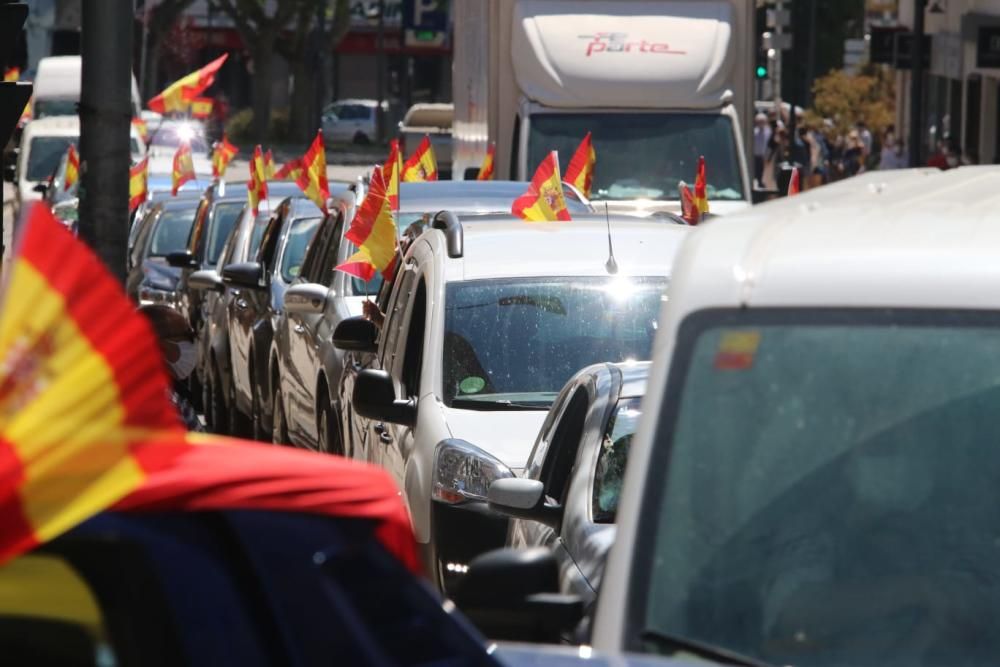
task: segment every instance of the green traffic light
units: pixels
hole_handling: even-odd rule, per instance
[[[767,75],[767,68],[763,66],[757,66],[756,70],[756,74],[757,78],[765,78]]]

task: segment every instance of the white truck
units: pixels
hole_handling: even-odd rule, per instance
[[[466,0],[453,4],[454,36],[453,96],[455,107],[453,141],[455,178],[474,178],[490,142],[496,143],[496,177],[525,180],[549,150],[558,150],[563,171],[582,137],[590,130],[597,157],[592,198],[615,209],[679,210],[678,182],[693,184],[698,155],[706,157],[708,192],[712,212],[725,214],[745,207],[751,202],[750,140],[753,112],[754,0]]]

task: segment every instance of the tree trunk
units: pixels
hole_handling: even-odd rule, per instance
[[[289,116],[290,138],[297,142],[307,142],[311,140],[316,131],[317,120],[314,116],[315,102],[315,95],[317,83],[314,70],[307,57],[294,63],[293,68],[294,82]]]
[[[272,67],[274,55],[273,36],[262,33],[259,37],[258,41],[253,50],[253,113],[252,134],[254,139],[259,142],[266,141],[270,124],[271,108]]]

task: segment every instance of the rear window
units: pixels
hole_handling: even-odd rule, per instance
[[[170,253],[184,250],[187,246],[194,219],[194,212],[189,209],[164,211],[156,223],[155,229],[152,235],[148,256],[165,256]]]

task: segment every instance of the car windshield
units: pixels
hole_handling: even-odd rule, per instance
[[[76,116],[78,112],[77,108],[78,100],[70,99],[44,99],[40,100],[36,99],[33,104],[33,118],[38,119],[49,116]]]
[[[446,288],[443,368],[445,405],[477,409],[496,409],[497,404],[546,410],[568,379],[580,369],[594,363],[649,359],[666,278],[607,278],[562,277],[556,278],[510,278],[449,283]]]
[[[741,200],[744,196],[732,124],[729,117],[720,114],[681,113],[539,113],[531,117],[528,151],[529,170],[534,168],[550,150],[558,150],[562,174],[584,135],[590,130],[597,159],[591,195],[595,200],[618,200],[642,198],[664,200],[679,200],[678,185],[682,180],[693,187],[698,156],[705,155],[707,191],[709,200]]]
[[[1000,608],[1000,579],[997,575],[1000,508],[993,500],[1000,477],[1000,319],[995,315],[925,311],[850,311],[826,314],[771,311],[770,316],[715,312],[690,319],[681,329],[666,397],[658,413],[667,416],[654,435],[654,484],[648,483],[642,514],[648,542],[633,571],[635,636],[660,634],[680,635],[779,665],[813,666],[994,665],[1000,650],[996,621]]]
[[[592,515],[595,523],[614,523],[618,506],[629,450],[641,416],[641,396],[620,399],[606,428],[599,453],[594,477],[592,505]]]
[[[207,262],[212,265],[216,264],[230,233],[242,214],[244,203],[240,202],[222,202],[216,205],[213,211],[211,221],[208,229]]]
[[[71,144],[76,146],[79,138],[74,136],[39,136],[31,139],[26,172],[26,181],[40,181],[47,180],[57,168],[61,158]]]
[[[191,209],[165,210],[160,216],[151,237],[148,255],[158,257],[165,256],[170,253],[185,250],[187,246],[195,215],[195,211]]]
[[[280,266],[281,276],[286,283],[292,282],[299,274],[308,246],[316,232],[322,219],[318,218],[300,218],[293,221],[286,240]]]
[[[185,139],[194,153],[205,153],[208,149],[203,133],[198,127],[186,125],[168,125],[157,129],[153,132],[150,142],[151,148],[178,148]]]

